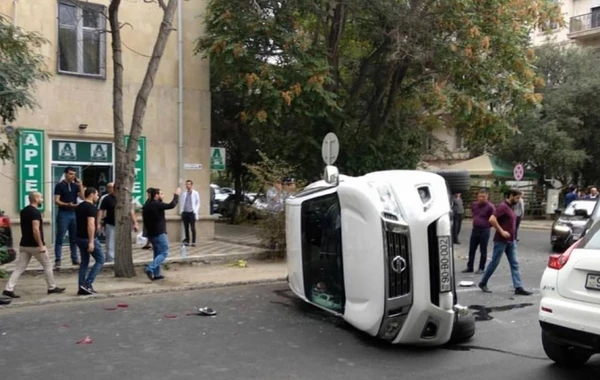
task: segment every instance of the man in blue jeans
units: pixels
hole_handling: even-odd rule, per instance
[[[519,202],[522,194],[520,190],[512,189],[507,192],[507,198],[501,203],[496,208],[493,215],[489,219],[490,223],[495,230],[493,254],[492,258],[485,270],[482,278],[479,284],[480,289],[486,293],[492,293],[487,286],[489,280],[498,266],[503,255],[505,252],[509,262],[515,294],[527,296],[533,294],[524,289],[522,285],[518,262],[515,237],[516,227],[516,216],[513,210],[513,206]]]
[[[92,187],[87,187],[84,193],[84,201],[79,204],[75,210],[77,226],[76,231],[76,239],[81,255],[81,262],[79,270],[79,286],[78,295],[91,295],[96,293],[93,287],[93,283],[96,277],[101,271],[104,261],[104,257],[100,241],[97,237],[97,216],[98,210],[95,205],[99,198],[98,191]],[[90,255],[94,258],[95,262],[88,274]]]
[[[473,225],[470,239],[468,260],[467,267],[462,273],[473,273],[474,269],[476,253],[478,248],[480,249],[480,258],[478,268],[474,274],[482,274],[484,270],[487,259],[487,251],[490,234],[491,225],[489,221],[494,212],[494,207],[492,203],[488,201],[488,194],[487,190],[482,188],[478,191],[477,201],[473,202],[471,207],[472,211],[472,221]]]
[[[63,240],[68,230],[72,265],[79,265],[79,261],[77,253],[76,234],[76,221],[75,210],[77,206],[77,200],[78,196],[84,200],[84,192],[82,183],[76,177],[76,170],[70,166],[64,169],[64,179],[55,186],[54,193],[54,202],[58,210],[56,218],[56,235],[54,243],[55,259],[55,268],[60,269],[61,263]]]
[[[181,189],[177,188],[174,194],[173,200],[169,203],[163,203],[164,195],[160,189],[150,188],[148,192],[149,197],[143,207],[142,214],[144,226],[146,229],[148,240],[152,245],[154,256],[153,262],[147,266],[145,272],[147,276],[151,281],[164,279],[160,272],[160,265],[164,262],[168,255],[168,241],[166,227],[165,210],[174,209],[177,205]]]

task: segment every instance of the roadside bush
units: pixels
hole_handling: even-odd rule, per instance
[[[293,173],[297,172],[297,167],[291,165],[278,157],[270,158],[265,153],[258,151],[261,159],[258,163],[251,165],[245,165],[254,176],[256,182],[262,190],[261,192],[266,193],[276,180],[281,180],[286,177],[293,177]],[[275,213],[271,212],[267,212],[264,218],[260,219],[257,223],[260,229],[259,235],[261,240],[261,244],[270,249],[275,257],[281,258],[285,257],[286,247],[285,211]],[[302,188],[305,182],[299,181],[296,177],[296,191]]]

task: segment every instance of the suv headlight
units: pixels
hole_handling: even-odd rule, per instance
[[[384,211],[395,214],[399,219],[404,220],[399,206],[395,198],[389,185],[382,183],[369,182],[369,185],[377,191],[378,195]]]

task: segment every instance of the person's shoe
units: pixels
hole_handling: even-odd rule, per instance
[[[47,294],[58,294],[63,293],[66,289],[67,288],[63,288],[56,286],[58,287],[56,287],[52,289],[48,289]]]
[[[55,261],[54,269],[58,271],[59,270],[60,270],[61,265],[61,261]]]
[[[5,290],[1,293],[5,296],[9,297],[13,299],[17,299],[21,297],[13,292],[15,291],[11,291]]]
[[[461,242],[457,240],[453,243],[459,245],[461,244]]]
[[[480,275],[478,274],[483,274],[484,272],[484,270],[482,269],[479,269],[473,273]]]
[[[80,261],[76,260],[72,260],[72,265],[74,266],[78,266],[80,265]]]
[[[461,273],[473,273],[473,270],[468,268],[464,269]]]
[[[12,301],[12,299],[8,298],[2,299],[1,297],[0,299],[0,305],[9,305]]]
[[[482,283],[479,283],[478,285],[481,290],[485,293],[492,293],[492,292],[487,286]]]
[[[153,249],[152,248],[151,244],[147,244],[143,247],[142,248],[142,249],[147,250]]]
[[[191,245],[192,247],[196,247],[196,243],[192,243]]]
[[[92,291],[85,286],[81,285],[79,288],[77,295],[91,295],[93,294]]]
[[[515,295],[529,296],[533,294],[532,292],[528,291],[521,287],[522,288],[519,288],[515,289]]]
[[[150,281],[154,281],[155,278],[153,273],[151,271],[145,270],[145,273],[147,277],[148,277]]]
[[[153,279],[156,280],[162,280],[166,278],[162,275],[157,275],[159,276],[154,276]]]

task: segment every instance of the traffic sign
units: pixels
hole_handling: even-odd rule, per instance
[[[522,180],[524,175],[524,169],[523,165],[519,163],[520,164],[515,165],[513,172],[515,180],[518,181]]]
[[[331,132],[325,136],[322,145],[322,157],[326,165],[332,165],[337,160],[339,152],[340,144],[339,146],[339,141],[335,133]]]

